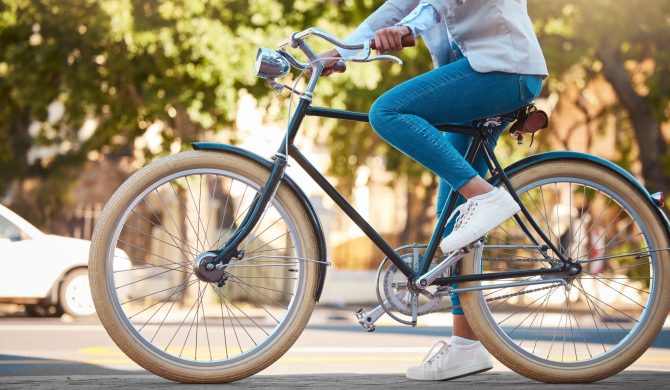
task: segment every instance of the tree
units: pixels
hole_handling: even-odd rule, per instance
[[[549,1],[531,1],[529,5],[551,72],[550,91],[559,92],[565,87],[565,75],[579,73],[582,86],[595,79],[603,78],[610,84],[617,97],[615,107],[608,107],[602,116],[593,117],[586,114],[586,122],[602,121],[620,110],[626,113],[626,121],[620,124],[619,131],[625,133],[631,128],[639,150],[639,158],[642,164],[642,175],[649,190],[667,192],[670,188],[670,167],[666,142],[662,132],[662,124],[667,121],[668,103],[670,95],[670,56],[669,51],[670,33],[667,22],[667,16],[670,11],[670,1],[662,0],[635,2],[610,0],[580,1],[553,0]]]
[[[203,132],[230,132],[234,127],[238,90],[247,90],[265,107],[274,99],[270,87],[252,74],[255,50],[260,46],[274,47],[276,42],[294,31],[317,24],[343,37],[382,2],[258,0],[254,1],[204,0],[175,1],[135,0],[82,1],[62,0],[7,0],[0,5],[0,171],[0,194],[12,186],[17,208],[31,220],[44,224],[58,214],[83,164],[91,156],[136,154],[134,140],[155,123],[161,123],[162,148],[141,150],[147,159],[198,139]],[[411,59],[403,69],[386,65],[352,65],[348,74],[322,81],[317,102],[365,112],[377,95],[403,79],[429,69],[429,55],[413,51],[406,55]],[[373,154],[388,155],[389,168],[418,181],[423,173],[416,165],[379,140],[367,125],[326,122],[331,129],[329,143],[332,147],[332,173],[340,177],[340,188],[348,194],[353,180],[351,168],[366,162],[366,157]],[[353,136],[360,136],[363,144],[352,144]],[[382,77],[382,69],[395,77]],[[35,153],[41,146],[46,153]]]
[[[21,191],[29,218],[42,223],[57,212],[83,164],[92,156],[136,153],[134,140],[153,123],[161,123],[161,148],[140,151],[148,158],[175,150],[208,132],[227,132],[234,142],[234,120],[239,89],[249,91],[263,107],[275,99],[264,81],[254,77],[251,71],[257,46],[272,47],[290,32],[317,25],[344,37],[384,1],[380,0],[361,2],[345,0],[246,0],[108,0],[104,2],[63,0],[6,0],[0,4],[0,171],[0,194],[12,186],[14,193]],[[640,3],[611,0],[532,0],[528,6],[551,70],[546,90],[564,99],[562,92],[576,72],[585,81],[605,78],[619,97],[615,107],[607,107],[611,112],[624,111],[619,131],[627,136],[630,127],[641,150],[642,172],[649,188],[663,190],[670,188],[666,144],[661,133],[661,124],[667,121],[668,88],[668,31],[665,17],[670,9],[669,0],[657,0]],[[331,151],[331,174],[337,176],[339,189],[349,195],[358,165],[368,164],[370,156],[382,156],[388,169],[396,173],[399,182],[407,182],[410,215],[401,240],[421,240],[434,216],[430,205],[435,194],[435,177],[378,138],[367,124],[327,121],[320,124],[330,131],[326,141]],[[431,69],[430,58],[423,46],[403,52],[404,68],[386,64],[351,64],[348,72],[321,82],[315,103],[365,112],[378,95],[408,78]],[[587,123],[602,120],[605,116],[586,116]],[[38,146],[50,153],[35,153]],[[504,140],[499,147],[511,149]]]
[[[130,154],[135,140],[153,123],[161,123],[162,148],[158,151],[144,150],[147,157],[197,139],[202,131],[228,131],[233,127],[238,89],[245,88],[261,99],[271,91],[251,73],[257,46],[272,45],[299,25],[312,24],[331,4],[312,5],[308,2],[262,0],[252,1],[200,0],[178,1],[131,0],[87,1],[57,0],[9,0],[0,3],[0,172],[0,194],[14,182],[14,192],[23,192],[17,199],[25,205],[21,209],[30,219],[43,222],[56,212],[87,158],[96,154]]]

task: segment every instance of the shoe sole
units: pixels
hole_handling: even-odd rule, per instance
[[[492,370],[493,367],[491,362],[482,362],[484,363],[474,364],[454,369],[446,370],[443,372],[425,373],[427,374],[414,377],[407,374],[407,378],[415,380],[426,381],[443,381],[456,379]]]

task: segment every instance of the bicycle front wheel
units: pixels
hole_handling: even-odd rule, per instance
[[[643,354],[657,336],[666,318],[670,301],[668,266],[668,240],[665,228],[649,201],[625,179],[607,167],[595,163],[573,160],[560,160],[533,165],[510,178],[521,200],[534,219],[563,255],[580,264],[582,271],[578,276],[543,277],[520,277],[493,281],[462,284],[466,287],[488,284],[492,289],[462,293],[460,298],[468,321],[485,346],[499,361],[520,374],[539,381],[575,383],[596,381],[613,375],[627,367]],[[510,219],[491,232],[485,246],[463,260],[463,272],[472,274],[545,268],[558,264],[556,256],[545,258],[515,220]],[[508,284],[519,282],[528,284],[513,286]]]
[[[233,381],[255,374],[281,357],[295,341],[306,325],[315,304],[320,273],[318,237],[305,205],[286,184],[281,184],[252,233],[240,245],[245,255],[230,262],[213,283],[193,269],[194,260],[208,251],[220,248],[238,228],[254,199],[269,177],[268,169],[249,159],[238,155],[201,151],[177,154],[155,162],[141,169],[123,184],[106,205],[98,222],[92,242],[90,265],[90,278],[94,302],[103,325],[121,350],[142,367],[167,379],[190,383],[217,383]]]

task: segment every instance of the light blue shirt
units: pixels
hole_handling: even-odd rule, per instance
[[[496,71],[520,74],[548,75],[547,66],[527,11],[527,0],[385,0],[362,24],[352,36],[352,43],[359,43],[374,36],[374,31],[394,25],[411,13],[422,3],[426,3],[433,7],[439,17],[440,21],[421,35],[432,56],[436,68],[456,60],[454,45],[460,54],[468,59],[473,69],[479,72],[492,72]],[[348,53],[341,50],[345,57]]]
[[[398,26],[405,26],[409,27],[415,37],[419,36],[439,22],[439,17],[433,6],[427,3],[422,1],[415,9],[395,25]],[[360,43],[370,39],[374,38],[375,33],[367,23],[362,23],[354,32],[345,39],[345,43]],[[340,48],[336,48],[342,58],[346,59],[353,56],[359,52],[355,50],[348,50]]]
[[[429,4],[422,1],[417,7],[400,21],[395,25],[405,26],[409,27],[414,35],[417,36],[421,35],[426,31],[439,22],[439,18],[435,9]]]

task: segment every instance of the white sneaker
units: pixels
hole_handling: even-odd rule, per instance
[[[441,241],[440,247],[445,254],[464,247],[480,238],[490,231],[515,214],[520,211],[520,207],[508,192],[499,188],[497,188],[488,193],[468,199],[464,204],[455,209],[449,219],[450,220],[457,214],[459,214],[452,232]]]
[[[492,360],[489,353],[479,341],[474,342],[469,345],[450,345],[442,340],[435,344],[424,358],[420,366],[407,368],[406,378],[417,380],[444,380],[453,379],[486,371],[490,370],[493,366]],[[434,349],[441,345],[441,347],[435,354],[430,356]]]

